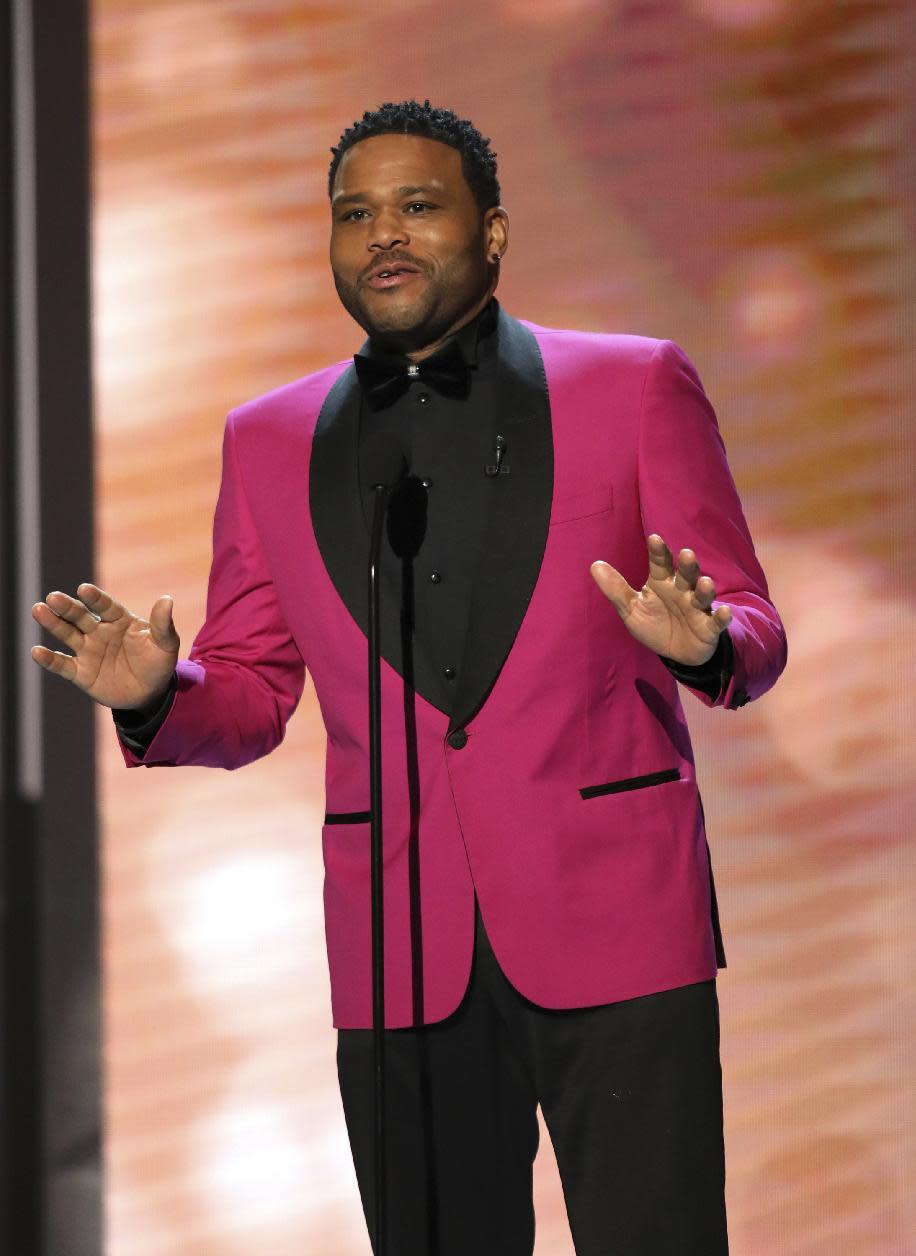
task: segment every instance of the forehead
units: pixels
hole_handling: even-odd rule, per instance
[[[405,186],[424,186],[437,184],[448,190],[456,190],[465,183],[460,154],[456,149],[442,142],[415,135],[387,134],[359,141],[344,153],[335,176],[334,196],[371,191],[383,191]]]

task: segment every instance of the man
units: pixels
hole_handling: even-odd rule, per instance
[[[488,141],[455,114],[412,101],[368,113],[342,136],[330,168],[332,270],[341,301],[370,338],[353,362],[340,363],[239,408],[228,420],[206,622],[183,663],[168,596],[142,621],[93,584],[50,596],[33,614],[73,655],[35,647],[34,658],[115,710],[127,763],[241,766],[278,745],[310,667],[328,734],[325,912],[342,1097],[367,1220],[372,1230],[372,1080],[365,569],[370,486],[359,469],[368,436],[386,431],[402,445],[411,473],[394,496],[382,564],[383,701],[390,1250],[400,1256],[531,1256],[534,1231],[531,1185],[540,1102],[554,1142],[579,1256],[716,1256],[727,1251],[715,968],[724,961],[690,744],[677,693],[678,680],[708,703],[734,708],[766,691],[785,664],[785,638],[756,559],[711,410],[690,362],[671,343],[540,329],[511,319],[493,300],[509,233]]]

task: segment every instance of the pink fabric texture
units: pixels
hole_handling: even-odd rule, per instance
[[[457,1007],[466,989],[472,953],[475,889],[494,949],[509,980],[533,1002],[558,1009],[621,1000],[713,977],[716,971],[707,852],[688,733],[674,679],[654,654],[634,641],[591,578],[589,564],[604,557],[637,588],[646,580],[646,534],[658,531],[674,552],[689,544],[733,611],[734,677],[718,706],[758,697],[774,683],[785,662],[785,637],[756,557],[710,404],[688,359],[671,342],[543,329],[529,325],[543,356],[550,398],[555,468],[551,523],[540,572],[525,618],[493,689],[472,721],[462,750],[447,745],[448,717],[418,696],[416,704],[421,807],[419,845],[424,1020],[441,1020]],[[148,766],[193,764],[236,769],[276,748],[301,694],[306,664],[312,674],[328,735],[326,790],[329,812],[361,812],[369,807],[366,639],[335,591],[315,543],[308,502],[310,443],[318,413],[344,362],[239,407],[227,420],[206,621],[179,671],[178,697],[143,761]],[[341,824],[323,829],[326,929],[335,1024],[344,1028],[371,1025],[369,824]],[[414,1021],[411,913],[402,679],[383,661],[386,1024],[394,1028]],[[680,778],[582,799],[579,789],[674,770]],[[141,762],[125,747],[128,765]]]

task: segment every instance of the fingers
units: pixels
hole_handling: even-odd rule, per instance
[[[658,534],[652,534],[647,539],[650,568],[650,579],[673,579],[674,588],[680,593],[693,593],[693,605],[701,611],[709,612],[716,595],[716,586],[709,576],[701,575],[700,566],[694,551],[688,547],[679,550],[676,567],[669,547]],[[732,615],[728,611],[728,622]]]
[[[74,682],[79,674],[78,659],[87,640],[99,627],[101,623],[113,623],[130,613],[95,585],[85,583],[78,586],[76,598],[58,590],[48,594],[46,600],[33,605],[31,612],[33,619],[48,633],[74,653],[68,654],[39,645],[32,647],[31,654],[32,659],[44,669]]]
[[[72,656],[57,652],[40,645],[31,647],[31,658],[44,669],[71,681],[75,678],[77,671],[76,661]]]
[[[697,579],[693,592],[693,599],[696,606],[703,611],[709,611],[716,596],[716,591],[714,583],[710,577],[704,576]]]
[[[688,592],[696,589],[700,574],[700,568],[694,552],[690,549],[683,549],[678,553],[677,566],[674,577],[675,586],[679,592]]]
[[[155,603],[150,613],[149,625],[151,637],[159,647],[170,652],[177,652],[179,645],[179,637],[174,625],[173,616],[173,600],[171,595],[162,595]]]
[[[657,534],[651,534],[647,539],[647,543],[649,562],[649,579],[655,579],[660,581],[670,579],[674,573],[674,564],[671,552],[662,537]]]
[[[675,588],[682,593],[697,589],[700,578],[700,567],[694,551],[686,547],[679,551],[676,566],[671,552],[664,540],[657,534],[652,534],[646,539],[649,558],[649,578],[663,580],[673,578]],[[701,595],[707,591],[704,585]]]
[[[61,591],[54,591],[48,594],[45,602],[36,603],[32,608],[32,616],[42,628],[73,651],[77,653],[85,638],[97,629],[104,613],[106,622],[112,622],[125,613],[123,608],[95,586],[82,583],[77,590],[81,597],[75,598]],[[60,670],[52,668],[45,659],[41,664],[49,670]],[[96,605],[101,614],[93,612]]]
[[[724,604],[717,607],[712,614],[712,618],[721,632],[728,628],[733,618],[731,608]]]
[[[35,604],[32,609],[33,617],[48,631],[71,646],[82,636],[87,635],[97,628],[99,623],[114,623],[131,614],[106,593],[92,584],[84,583],[78,586],[76,598],[60,591],[54,591],[48,594],[45,602]]]
[[[626,617],[630,610],[632,601],[638,597],[637,593],[617,570],[605,561],[597,561],[591,564],[590,571],[597,585],[622,616]]]
[[[76,590],[81,601],[97,619],[107,623],[112,623],[129,613],[123,605],[117,602],[107,593],[91,583],[81,583]]]
[[[71,649],[76,649],[84,634],[79,628],[56,612],[54,606],[59,604],[58,599],[66,595],[49,594],[48,598],[55,604],[50,606],[47,602],[38,603],[33,606],[31,613],[34,620],[46,631]]]
[[[98,623],[98,617],[92,614],[83,601],[60,591],[48,593],[45,604],[58,619],[67,623],[81,636],[87,634],[96,628]],[[56,631],[53,635],[60,636]],[[54,629],[49,627],[50,632]]]

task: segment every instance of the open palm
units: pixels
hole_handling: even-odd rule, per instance
[[[647,539],[649,570],[646,582],[639,591],[633,589],[615,568],[603,561],[593,563],[590,570],[598,586],[615,607],[627,628],[636,639],[660,655],[682,664],[699,665],[707,661],[715,651],[720,633],[729,626],[732,616],[730,609],[724,605],[711,609],[717,592],[711,577],[701,575],[695,553],[690,549],[681,549],[675,566],[672,554],[662,537],[653,533]]]
[[[46,670],[63,677],[101,704],[112,708],[131,709],[144,706],[166,691],[178,657],[180,641],[172,619],[172,600],[167,594],[157,599],[147,620],[141,619],[94,584],[79,584],[76,599],[62,592],[49,593],[46,601],[33,605],[32,617],[72,653],[64,653],[40,645],[32,647],[32,659]]]

